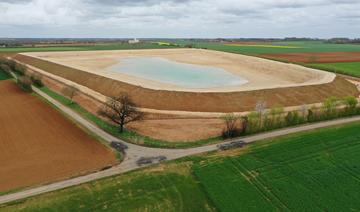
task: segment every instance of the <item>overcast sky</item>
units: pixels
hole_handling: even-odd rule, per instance
[[[149,38],[156,37],[182,38],[191,37],[205,38],[228,37],[287,37],[291,36],[304,37],[318,37],[322,38],[337,37],[360,37],[360,0],[184,0],[180,1],[172,0],[0,0],[0,37],[70,37],[74,38],[83,37],[103,37],[122,38],[135,37],[140,38],[145,37]]]

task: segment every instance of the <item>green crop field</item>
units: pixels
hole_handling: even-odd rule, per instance
[[[320,41],[300,41],[278,42],[265,42],[242,44],[244,43],[230,43],[200,42],[180,41],[176,43],[184,46],[187,45],[191,45],[196,48],[204,48],[212,50],[241,54],[249,55],[258,56],[262,57],[262,54],[290,53],[313,53],[342,52],[360,52],[360,44],[333,44],[327,43]],[[328,71],[340,73],[358,77],[360,76],[360,62],[353,62],[349,63],[347,62],[345,63],[315,64],[307,65],[307,66]],[[280,57],[278,61],[283,61]]]
[[[360,62],[345,62],[341,63],[330,63],[316,64],[312,64],[308,66],[311,67],[325,70],[337,73],[345,74],[354,76],[359,77],[360,77]]]
[[[0,211],[200,211],[213,211],[213,208],[208,204],[204,192],[203,194],[196,182],[191,176],[189,172],[190,167],[183,164],[179,166],[175,164],[166,167],[165,170],[149,170],[127,174],[126,176],[113,177],[64,190],[39,196],[22,204],[11,206],[7,208],[0,208]]]
[[[346,125],[300,133],[255,143],[239,151],[215,153],[203,156],[191,157],[176,161],[93,182],[38,196],[25,200],[0,206],[0,211],[66,211],[94,211],[98,210],[111,211],[249,211],[356,211],[360,210],[360,130],[360,122]]]
[[[193,43],[194,47],[200,48],[204,48],[221,51],[244,54],[253,55],[261,54],[278,53],[288,53],[311,52],[360,52],[360,45],[350,44],[331,44],[325,43],[318,41],[307,41],[301,42],[296,41],[292,42],[275,42],[269,43],[265,45],[264,44],[245,46],[247,45],[230,45],[219,43],[207,43],[203,42]],[[191,44],[191,42],[184,42],[180,44],[184,44]],[[284,49],[279,47],[284,46]],[[275,47],[271,47],[272,44]]]
[[[262,143],[252,146],[248,153],[237,157],[228,158],[214,162],[204,163],[194,167],[195,174],[199,179],[209,197],[220,211],[316,211],[355,211],[360,210],[360,164],[360,123],[356,123],[345,126],[319,130],[290,136],[274,140],[272,144]]]
[[[79,46],[67,46],[45,47],[22,47],[4,48],[0,48],[0,52],[14,53],[27,52],[36,52],[57,51],[85,51],[106,50],[116,50],[137,49],[148,49],[169,48],[176,48],[175,46],[163,45],[159,45],[155,43],[141,43],[135,44],[120,43],[116,44],[99,45]]]

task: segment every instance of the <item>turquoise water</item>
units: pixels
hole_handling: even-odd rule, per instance
[[[224,70],[224,69],[212,67],[180,63],[163,58],[157,57],[130,57],[123,59],[117,64],[109,68],[110,71],[121,73],[155,81],[179,86],[186,88],[212,88],[232,86],[238,86],[247,83],[247,80]]]

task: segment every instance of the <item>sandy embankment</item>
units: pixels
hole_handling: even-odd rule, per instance
[[[161,90],[208,92],[219,92],[246,91],[264,89],[310,85],[323,84],[331,82],[335,79],[336,74],[308,68],[297,65],[278,62],[260,58],[215,51],[196,49],[167,49],[165,50],[139,50],[105,51],[67,52],[48,52],[22,53],[25,55],[81,70],[106,77],[146,88]],[[238,86],[229,86],[207,89],[192,89],[132,76],[107,70],[111,66],[117,64],[120,59],[134,56],[145,57],[160,57],[182,63],[209,66],[220,68],[246,79],[248,83]]]

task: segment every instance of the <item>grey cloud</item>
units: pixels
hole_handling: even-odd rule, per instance
[[[1,0],[0,3],[8,3],[12,4],[25,3],[30,1],[24,0]]]
[[[321,37],[342,33],[352,35],[360,34],[359,28],[354,30],[354,20],[358,20],[360,5],[359,0],[232,0],[188,0],[182,1],[172,0],[32,0],[0,0],[0,36],[10,35],[14,36],[31,35],[37,35],[41,28],[41,35],[52,36],[74,37],[89,34],[94,37],[127,37],[132,36],[139,37],[166,36],[177,37],[199,37],[203,36],[212,37],[228,36],[232,37],[309,36],[317,35]],[[323,26],[321,30],[313,26]]]
[[[133,6],[150,5],[159,4],[165,2],[169,3],[182,4],[186,3],[193,0],[176,1],[178,0],[85,0],[86,3],[91,4],[96,4],[104,6]]]
[[[360,2],[357,0],[330,0],[331,3],[338,4],[355,4]]]
[[[221,11],[227,14],[229,14],[234,15],[238,17],[245,17],[252,18],[256,17],[257,18],[263,17],[265,15],[264,12],[262,12],[258,10],[243,9],[239,8],[224,8],[226,9],[222,9]],[[232,21],[227,21],[230,22]]]
[[[347,15],[341,16],[338,18],[349,19],[360,19],[360,14],[354,14],[352,15]]]

